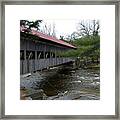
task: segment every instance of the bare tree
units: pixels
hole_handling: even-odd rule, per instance
[[[40,31],[43,33],[44,33],[51,36],[55,36],[56,37],[55,23],[51,24],[53,23],[48,23],[43,21],[43,23]]]
[[[71,35],[71,40],[75,40],[75,39],[79,38],[80,34],[77,32],[73,32]]]
[[[93,21],[93,35],[98,35],[99,33],[99,27],[100,29],[99,21],[97,20],[98,21],[94,20]]]
[[[68,41],[71,41],[71,35],[67,34],[69,35],[66,35],[64,39]]]
[[[86,36],[87,34],[87,36],[92,35],[98,35],[99,33],[99,21],[97,20],[88,20],[84,21],[85,20],[81,21],[78,23],[78,25],[77,30],[80,35],[82,36]]]
[[[56,32],[55,27],[55,23],[53,23],[53,25],[52,29],[53,27],[52,36],[56,37]]]
[[[52,32],[51,25],[51,24],[48,25],[47,34],[50,35],[51,35],[51,30]]]

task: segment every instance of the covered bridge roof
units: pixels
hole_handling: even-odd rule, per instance
[[[70,48],[76,49],[76,47],[62,40],[60,40],[55,37],[44,34],[41,32],[35,31],[37,30],[32,30],[30,33],[30,34],[35,35],[39,37],[45,39],[43,40],[48,40],[58,44],[63,45]],[[22,28],[21,26],[20,30],[21,32],[25,32],[26,28]]]

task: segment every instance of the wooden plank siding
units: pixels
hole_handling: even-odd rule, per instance
[[[20,47],[21,57],[22,55],[20,62],[20,74],[24,74],[29,73],[46,68],[53,66],[59,65],[64,63],[72,61],[72,59],[70,58],[66,58],[57,56],[56,52],[57,54],[58,50],[59,52],[63,52],[68,50],[71,48],[66,48],[68,47],[60,45],[53,43],[45,42],[44,43],[42,39],[39,39],[39,41],[35,40],[34,41],[29,37],[27,38],[23,36],[20,36]],[[32,56],[29,60],[30,53],[32,53]],[[44,58],[38,58],[39,55],[43,57]],[[43,55],[43,56],[41,55],[42,53]],[[48,55],[48,59],[47,57]]]
[[[41,70],[45,68],[58,65],[63,64],[74,60],[71,58],[51,58],[53,59],[48,59],[34,60],[21,60],[20,63],[20,74],[24,74],[33,72],[39,70]]]

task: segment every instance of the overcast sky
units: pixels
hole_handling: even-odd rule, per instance
[[[62,19],[60,20],[43,20],[44,23],[43,24],[45,23],[45,24],[49,25],[50,23],[51,25],[55,24],[55,29],[57,39],[58,38],[60,38],[60,35],[65,36],[72,34],[75,30],[76,32],[77,23],[78,25],[79,20],[72,20]]]

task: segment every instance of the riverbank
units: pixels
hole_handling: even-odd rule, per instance
[[[37,73],[32,73],[31,76],[23,77],[21,77],[20,82],[21,90],[20,88],[21,94],[21,100],[28,99],[37,100],[35,99],[42,100],[83,100],[99,100],[100,98],[100,73],[99,66],[95,66],[90,69],[91,67],[84,69],[79,68],[74,70],[64,66],[65,67],[54,67],[48,70],[40,71],[35,72]]]

